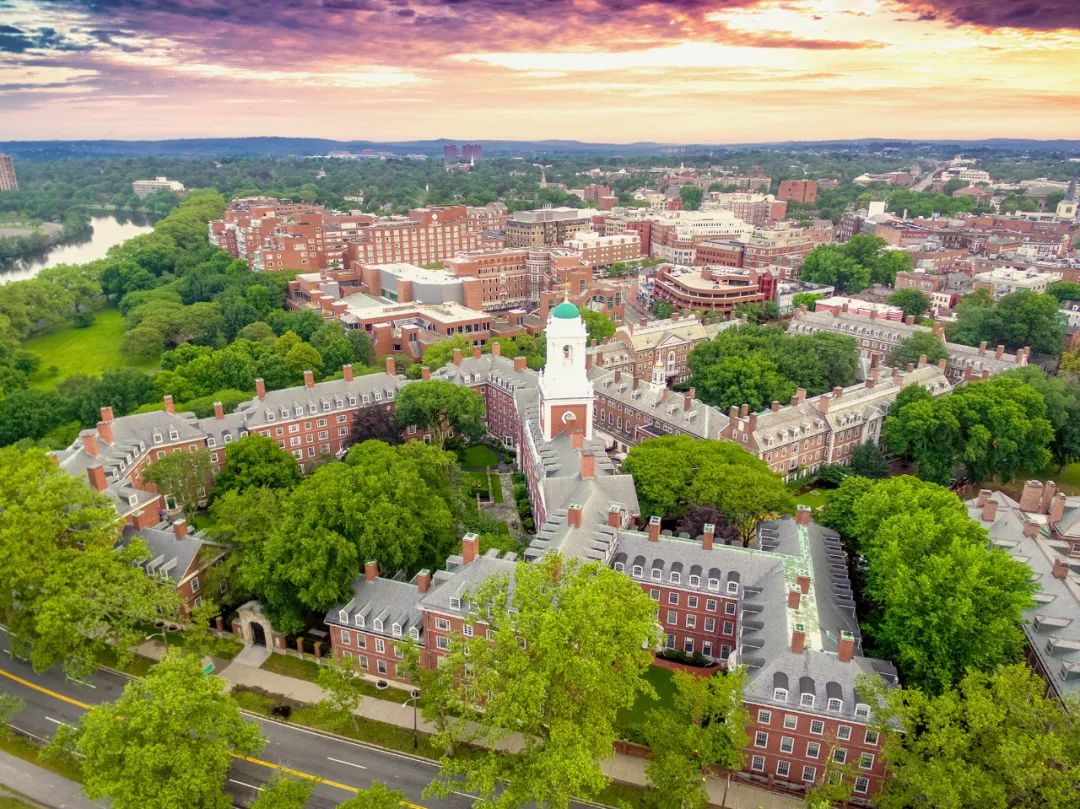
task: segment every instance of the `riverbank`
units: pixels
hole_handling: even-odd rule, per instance
[[[86,227],[74,233],[63,227],[60,236],[53,241],[36,244],[33,249],[22,249],[6,257],[0,250],[0,284],[34,277],[43,269],[62,264],[82,265],[103,258],[111,247],[152,230],[148,220],[140,216],[128,217],[122,214],[93,216]],[[5,227],[4,223],[0,221],[0,228]]]

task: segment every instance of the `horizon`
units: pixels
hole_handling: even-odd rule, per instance
[[[312,0],[297,6],[265,8],[230,0],[180,0],[165,7],[139,0],[90,1],[0,0],[6,21],[0,29],[0,140],[152,140],[273,137],[390,142],[439,139],[428,134],[448,124],[474,134],[465,140],[563,140],[607,144],[715,145],[879,138],[897,140],[1068,139],[1080,129],[1080,94],[1061,79],[1080,73],[1080,4],[1066,0],[1041,3],[931,0],[555,0],[527,5],[496,0]]]

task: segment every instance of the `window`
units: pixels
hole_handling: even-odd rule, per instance
[[[717,601],[714,599],[708,599],[706,603],[706,610],[709,612],[715,612],[717,609]]]
[[[662,575],[662,571],[658,568],[653,568],[651,571],[651,579],[658,582],[661,581]]]
[[[375,648],[376,652],[381,653],[385,653],[385,641],[381,638],[375,638]]]
[[[794,749],[794,737],[782,736],[780,750],[784,753],[792,753]]]
[[[758,712],[757,720],[759,724],[768,725],[771,721],[771,711],[764,709],[760,709]]]
[[[635,565],[632,569],[632,576],[635,578],[642,578],[643,574],[643,568],[639,565]]]
[[[806,692],[808,693],[802,693],[800,697],[800,707],[808,707],[813,708],[815,701],[815,695],[812,693]]]
[[[781,759],[777,764],[777,768],[776,773],[778,777],[785,778],[789,776],[790,770],[790,762]]]
[[[757,755],[753,755],[751,761],[751,770],[758,772],[764,772],[765,760],[763,756]]]
[[[375,619],[373,622],[373,630],[377,632],[383,632],[383,621],[380,619]]]
[[[833,760],[839,764],[845,764],[847,759],[847,752],[845,748],[838,747],[833,749]]]
[[[725,602],[725,615],[736,615],[736,604],[733,602]]]
[[[649,594],[651,599],[658,602],[660,599],[660,593],[659,589],[651,588]]]
[[[613,569],[617,572],[623,572],[624,568],[624,564],[621,562],[617,562],[613,564]]]
[[[872,769],[875,759],[875,755],[871,753],[864,753],[866,752],[860,754],[859,763],[859,768],[865,770]]]
[[[366,649],[366,637],[358,632],[356,635],[356,646],[361,649]]]
[[[394,623],[392,626],[392,636],[400,638],[402,635],[402,628],[400,624]]]
[[[686,614],[686,627],[689,629],[695,629],[696,627],[697,616],[693,614]]]
[[[707,657],[712,657],[712,642],[708,641],[703,641],[702,654]]]
[[[673,610],[668,610],[666,615],[667,619],[666,623],[669,625],[677,625],[678,621],[678,613]]]
[[[665,648],[670,649],[675,649],[675,638],[674,634],[670,633],[666,633]]]
[[[738,593],[738,589],[739,587],[738,582],[732,581],[728,581],[726,588],[727,593],[733,595]]]
[[[866,794],[869,788],[869,779],[863,776],[860,776],[855,779],[854,792],[860,794]]]
[[[695,596],[688,596],[688,608],[693,609],[698,609],[698,598]]]
[[[715,631],[715,619],[707,617],[704,623],[704,627],[705,631],[711,633]]]
[[[842,707],[842,701],[837,698],[829,698],[827,705],[827,710],[831,712],[839,712]]]
[[[200,588],[200,581],[197,577],[191,580],[191,590],[193,594],[199,592]]]
[[[346,629],[342,629],[341,632],[341,641],[346,647],[352,642],[352,633]]]
[[[461,602],[460,598],[456,597],[450,597],[450,607],[457,610],[461,608]]]
[[[816,735],[822,735],[824,730],[824,724],[823,720],[815,719],[811,720],[810,727],[810,733]]]
[[[878,742],[879,736],[878,731],[867,729],[865,733],[864,741],[867,746],[876,746]]]
[[[719,591],[720,587],[720,583],[718,579],[710,578],[708,581],[708,589],[711,591]]]
[[[474,630],[472,624],[463,624],[463,633],[465,637],[474,637]]]
[[[807,783],[813,783],[816,779],[816,767],[804,766],[802,773],[802,780]]]
[[[813,759],[819,758],[820,752],[820,743],[816,742],[807,742],[806,749],[806,758]]]
[[[755,735],[755,746],[761,748],[767,747],[768,741],[768,733],[761,731],[757,731]]]
[[[847,725],[839,725],[837,729],[837,738],[841,740],[846,741],[851,738],[851,734],[852,728]]]
[[[689,578],[689,586],[695,588],[700,586],[700,576],[692,575]]]
[[[447,619],[441,618],[435,618],[435,626],[437,630],[444,631],[450,631],[450,623]]]
[[[409,631],[410,638],[414,640],[419,640],[420,634],[418,627],[412,627]]]
[[[677,572],[670,572],[670,582],[674,584],[681,584],[681,574]]]
[[[862,703],[857,703],[855,709],[855,715],[857,718],[864,719],[868,718],[870,714],[870,709],[869,705]]]
[[[669,592],[667,600],[669,604],[675,605],[679,605],[679,594],[676,592]]]
[[[781,688],[774,689],[773,698],[777,701],[786,702],[788,698],[788,690]]]
[[[728,635],[732,635],[734,631],[734,623],[726,620],[723,624],[723,634]]]
[[[380,674],[387,674],[387,669],[386,662],[381,659],[377,659],[377,672]]]
[[[684,646],[683,651],[688,654],[693,654],[694,650],[694,639],[692,638],[688,637],[684,639]]]
[[[436,636],[436,645],[438,649],[443,650],[448,650],[449,646],[449,641],[447,637],[443,636]]]
[[[793,730],[797,729],[798,723],[798,715],[794,714],[789,714],[784,717],[784,729]]]
[[[354,623],[356,627],[361,628],[365,628],[365,620],[363,616],[358,613],[354,618]]]

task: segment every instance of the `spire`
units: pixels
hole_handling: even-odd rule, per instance
[[[651,383],[662,388],[667,386],[666,374],[660,350],[656,349],[656,359],[652,370]]]

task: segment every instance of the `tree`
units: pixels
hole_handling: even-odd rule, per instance
[[[96,706],[83,716],[77,728],[57,734],[57,746],[71,745],[83,759],[84,792],[93,800],[107,798],[114,809],[171,809],[177,805],[203,809],[226,809],[232,804],[224,790],[231,754],[254,756],[263,745],[258,726],[244,720],[236,703],[224,690],[224,681],[217,677],[203,675],[198,658],[174,651],[142,677],[129,681],[119,699]]]
[[[901,809],[912,806],[959,807],[985,807],[989,809],[1064,809],[1075,806],[1080,775],[1080,722],[1075,711],[1070,712],[1045,696],[1045,683],[1025,665],[1015,664],[989,672],[971,671],[955,686],[935,696],[911,687],[875,693],[890,775],[875,802],[884,809]]]
[[[886,361],[890,367],[904,369],[909,363],[917,365],[921,357],[925,355],[927,363],[935,364],[941,360],[950,358],[949,352],[942,341],[933,332],[919,332],[913,334],[903,340],[892,349]]]
[[[765,519],[794,511],[795,505],[793,496],[777,475],[769,470],[742,464],[710,467],[707,475],[701,475],[691,484],[689,496],[691,502],[713,506],[724,514],[725,520],[737,528],[743,547],[749,546],[754,538],[757,524]]]
[[[161,331],[151,326],[139,326],[125,332],[120,344],[120,351],[127,356],[138,361],[149,361],[157,358],[161,353],[164,347],[165,339]]]
[[[1059,355],[1062,351],[1064,336],[1064,327],[1059,313],[1057,299],[1049,295],[1023,291],[1006,294],[999,302],[996,309],[1002,328],[1000,341],[1010,350],[1028,346],[1037,354]]]
[[[699,209],[704,195],[703,189],[697,186],[689,185],[685,185],[680,188],[680,198],[682,202],[684,210],[694,211]]]
[[[143,479],[148,482],[154,484],[158,491],[174,499],[185,515],[190,516],[196,512],[200,503],[205,497],[212,480],[212,465],[209,451],[203,447],[192,452],[174,451],[148,465],[143,472]]]
[[[270,532],[265,528],[280,525],[287,493],[268,489],[248,489],[242,492],[228,491],[214,498],[209,510],[210,522],[207,532],[212,539],[227,546],[230,551],[214,569],[220,571],[227,588],[226,596],[229,603],[237,603],[255,594],[261,586],[264,576],[264,547]]]
[[[891,286],[895,284],[896,277],[899,272],[910,272],[914,266],[914,262],[910,254],[903,250],[896,249],[892,250],[882,250],[870,263],[871,281],[875,284],[887,286]]]
[[[910,288],[903,288],[895,291],[886,298],[886,302],[901,309],[905,318],[912,317],[918,322],[930,309],[931,303],[928,297],[918,289]]]
[[[1056,299],[1060,303],[1067,301],[1080,301],[1080,283],[1060,281],[1050,284],[1045,293]]]
[[[251,434],[228,444],[225,449],[226,465],[214,482],[213,493],[215,497],[227,491],[240,491],[260,487],[289,490],[301,481],[301,471],[295,458],[279,446],[276,440],[258,434]]]
[[[344,364],[352,364],[356,358],[353,344],[347,336],[344,324],[337,320],[333,320],[323,324],[311,337],[311,346],[318,351],[322,359],[321,371],[325,375],[329,375],[339,372]]]
[[[352,422],[349,440],[350,445],[368,440],[376,440],[389,444],[398,444],[402,442],[402,430],[395,422],[393,414],[380,407],[371,407],[361,409],[357,412]]]
[[[262,790],[252,805],[250,809],[303,809],[315,788],[315,781],[311,780],[286,777],[276,773],[268,784]]]
[[[870,285],[871,275],[869,268],[859,264],[846,254],[842,247],[835,245],[818,245],[806,255],[800,273],[802,280],[836,287],[836,291],[851,294],[861,291]]]
[[[643,732],[653,755],[646,767],[646,774],[660,806],[678,809],[703,809],[709,802],[705,784],[706,773],[713,765],[737,770],[742,762],[741,750],[749,743],[745,730],[751,718],[742,701],[742,691],[747,679],[744,670],[736,670],[701,679],[685,672],[674,673],[675,695],[672,707],[651,710]]]
[[[848,541],[855,537],[855,505],[861,497],[873,488],[874,482],[869,478],[853,475],[844,479],[837,489],[833,491],[818,514],[817,521],[837,531],[845,541],[845,546],[851,556],[856,545]]]
[[[472,638],[455,638],[438,675],[448,679],[447,689],[462,694],[461,704],[474,707],[482,697],[483,710],[469,710],[435,740],[444,747],[460,738],[480,746],[467,758],[442,757],[440,777],[426,793],[440,798],[459,788],[479,795],[477,807],[518,807],[534,801],[539,806],[565,808],[573,797],[592,798],[609,783],[599,764],[613,754],[616,712],[632,705],[638,695],[652,690],[642,676],[652,659],[651,647],[658,641],[654,602],[628,578],[605,566],[550,554],[537,563],[515,565],[512,589],[507,575],[492,576],[468,594],[469,622],[487,627]],[[511,734],[520,734],[523,746],[513,754],[494,749]]]
[[[589,340],[596,340],[601,342],[614,335],[616,328],[614,321],[607,315],[602,312],[597,312],[586,309],[581,312],[581,316],[586,326]]]
[[[469,444],[478,440],[486,433],[485,421],[486,407],[483,398],[472,389],[442,380],[429,380],[413,383],[405,387],[398,393],[395,406],[395,421],[403,429],[410,426],[435,433],[442,443],[451,431]]]
[[[806,305],[808,311],[813,312],[816,308],[816,302],[826,296],[819,293],[812,293],[805,292],[801,293],[797,293],[793,296],[792,301],[794,308],[798,309]]]
[[[445,340],[441,340],[426,349],[421,360],[421,365],[433,370],[440,368],[450,363],[453,359],[455,351],[460,351],[464,357],[470,355],[473,347],[471,342],[462,335],[456,335]]]
[[[668,319],[672,317],[674,310],[670,302],[662,300],[654,300],[651,305],[650,309],[657,319]]]
[[[1049,446],[1053,461],[1057,464],[1060,472],[1068,464],[1080,459],[1080,389],[1061,378],[1048,375],[1039,367],[1032,364],[1005,372],[1002,376],[1018,379],[1034,388],[1042,397],[1046,407],[1046,417],[1053,427],[1054,437]]]
[[[401,805],[406,805],[404,793],[399,790],[389,790],[384,783],[376,781],[366,790],[358,790],[357,796],[337,805],[339,809],[399,809]]]
[[[873,442],[866,442],[858,447],[852,455],[850,466],[851,474],[872,479],[880,479],[888,476],[890,472],[890,465],[878,445]]]
[[[362,703],[366,688],[366,682],[357,669],[353,658],[341,656],[329,660],[319,668],[316,684],[329,694],[328,700],[321,707],[324,714],[336,722],[348,717],[354,728],[358,729],[359,724],[355,713]]]
[[[795,385],[779,373],[775,362],[762,355],[728,356],[706,369],[703,373],[694,375],[696,390],[700,399],[724,411],[733,406],[749,405],[751,410],[759,411],[766,407],[774,400],[787,401],[795,392]]]

